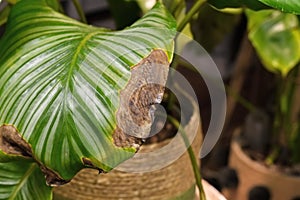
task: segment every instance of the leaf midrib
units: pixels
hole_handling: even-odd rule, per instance
[[[95,35],[99,33],[99,31],[94,31],[96,32],[91,32],[85,35],[79,44],[75,51],[74,55],[73,55],[70,63],[70,67],[68,70],[66,79],[63,85],[64,85],[64,99],[65,101],[63,103],[64,110],[67,110],[67,104],[68,106],[67,100],[68,102],[68,96],[69,92],[73,93],[71,86],[72,88],[72,78],[74,74],[74,71],[76,67],[78,61],[78,57],[81,51],[84,47],[88,40]],[[64,121],[67,118],[64,113],[63,117]]]
[[[72,76],[74,71],[73,71],[76,66],[76,63],[79,55],[81,51],[89,39],[95,35],[99,33],[100,32],[91,32],[93,33],[88,33],[81,41],[76,49],[76,50],[73,56],[70,64],[70,68],[68,72],[66,83],[67,88],[69,88],[71,82]]]
[[[72,85],[72,79],[78,60],[78,58],[82,50],[86,44],[94,35],[99,34],[99,31],[95,31],[87,34],[83,37],[75,51],[75,52],[70,63],[70,67],[68,70],[67,76],[65,84],[64,99],[62,106],[63,105],[65,111],[68,110],[68,103],[67,101],[69,100],[68,96],[69,92],[73,92],[71,87]],[[63,121],[68,121],[68,118],[66,113],[64,111],[63,113]],[[70,135],[68,134],[67,133],[68,140],[71,141]],[[69,127],[67,126],[66,128],[68,129]],[[69,132],[68,130],[67,132]]]

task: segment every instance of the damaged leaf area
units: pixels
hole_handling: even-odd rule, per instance
[[[0,150],[7,154],[12,154],[12,155],[28,157],[32,157],[32,151],[30,146],[20,135],[14,126],[10,125],[4,125],[0,127]]]
[[[151,54],[140,62],[140,63],[133,67],[131,77],[125,89],[120,92],[120,106],[117,113],[117,128],[113,136],[116,145],[122,147],[128,147],[132,146],[138,148],[141,143],[141,139],[147,138],[151,128],[152,123],[154,119],[155,105],[160,103],[162,99],[167,78],[169,64],[167,56],[163,50],[154,50]]]
[[[86,25],[60,14],[47,5],[46,0],[21,0],[13,7],[6,26],[6,31],[0,41],[0,125],[4,125],[0,129],[0,164],[4,167],[2,156],[15,157],[27,160],[29,169],[44,174],[42,179],[52,186],[64,184],[72,179],[78,171],[86,167],[94,168],[106,172],[112,169],[122,162],[132,157],[140,146],[141,140],[149,133],[156,104],[160,103],[163,94],[168,72],[168,67],[173,57],[174,39],[176,32],[176,22],[161,3],[157,3],[146,15],[129,27],[120,31],[113,31]]]

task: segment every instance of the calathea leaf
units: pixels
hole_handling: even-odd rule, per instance
[[[268,8],[269,7],[258,0],[208,0],[208,4],[209,3],[215,7],[220,9],[225,8],[235,8],[244,7],[255,10],[259,10]]]
[[[261,2],[270,6],[278,9],[284,12],[288,12],[296,14],[300,14],[300,1],[296,0],[263,0],[258,0]]]
[[[176,22],[163,6],[159,3],[141,19],[123,31],[112,31],[83,24],[67,17],[55,11],[48,5],[46,0],[22,0],[14,6],[9,16],[5,34],[0,42],[0,127],[8,124],[16,129],[24,141],[30,146],[31,156],[40,167],[47,177],[48,184],[55,185],[69,181],[82,167],[93,167],[107,172],[123,161],[133,156],[137,149],[140,141],[136,136],[142,136],[149,131],[152,119],[152,104],[159,103],[168,71],[168,66],[171,61],[173,52],[173,39],[176,33]]]

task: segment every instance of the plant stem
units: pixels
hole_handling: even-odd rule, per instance
[[[170,5],[169,6],[169,12],[174,15],[174,13],[175,13],[177,9],[180,4],[181,3],[174,3]]]
[[[277,84],[278,88],[275,98],[276,96],[276,100],[275,105],[276,105],[275,110],[275,114],[273,122],[272,133],[272,139],[273,141],[271,142],[273,147],[272,148],[271,154],[266,158],[267,163],[270,164],[274,163],[274,162],[278,156],[280,150],[279,146],[280,147],[282,143],[284,143],[286,142],[281,140],[285,138],[281,138],[283,122],[284,120],[284,114],[282,113],[282,109],[281,102],[282,104],[282,99],[285,94],[284,95],[285,82],[283,77],[279,76],[278,78],[278,82]]]
[[[206,0],[198,0],[192,7],[190,10],[179,24],[177,30],[179,32],[181,32],[185,27],[191,20],[198,11],[203,4],[204,2],[205,4]]]
[[[279,87],[277,99],[278,102],[276,102],[277,107],[275,111],[276,113],[274,123],[274,134],[277,134],[277,138],[278,136],[280,140],[285,138],[280,138],[281,133],[282,134],[284,123],[284,118],[288,116],[285,116],[286,112],[286,106],[284,106],[285,103],[287,98],[286,93],[287,84],[286,82],[287,80],[283,77],[280,76],[279,79]],[[284,141],[280,141],[284,143],[286,142]],[[280,142],[279,140],[278,142]]]
[[[193,17],[198,11],[202,4],[206,2],[206,0],[198,0],[192,7],[186,15],[178,26],[177,31],[180,32],[184,29],[186,25],[190,22]],[[175,96],[171,93],[170,92],[168,102],[168,106],[167,106],[169,110],[171,110],[174,104],[175,100]],[[173,69],[177,69],[180,58],[178,55],[175,55],[171,66]],[[172,77],[172,75],[168,76],[171,77]]]
[[[256,109],[256,107],[249,101],[234,91],[229,86],[225,86],[228,93],[229,94],[239,103],[250,112],[254,112]]]
[[[275,146],[272,150],[269,156],[265,159],[265,163],[270,166],[271,165],[275,164],[274,163],[274,162],[278,156],[279,154],[280,149],[279,146]]]
[[[180,124],[178,120],[173,117],[169,115],[168,114],[168,119],[179,131],[187,148],[188,153],[191,161],[194,174],[196,182],[196,184],[198,187],[199,192],[201,200],[206,200],[206,198],[202,183],[202,178],[200,172],[200,170],[197,163],[196,157],[193,150],[186,133],[182,126]]]
[[[179,2],[175,4],[171,4],[172,6],[170,9],[170,11],[175,18],[177,19],[180,14],[181,12],[182,14],[182,12],[185,7],[185,0],[180,0]]]
[[[167,108],[168,110],[172,110],[175,103],[176,99],[175,95],[171,92],[169,93]],[[171,67],[172,68],[176,70],[177,69],[180,58],[179,57],[177,54],[174,54],[174,57]],[[172,77],[173,71],[171,71],[169,76],[169,80],[173,85],[173,81]]]
[[[73,3],[80,18],[83,23],[87,24],[87,20],[85,16],[84,12],[81,5],[80,4],[78,0],[72,0]]]
[[[287,80],[287,84],[285,90],[285,94],[287,101],[286,100],[287,105],[287,109],[285,113],[283,113],[287,116],[284,116],[284,125],[283,130],[287,137],[287,141],[289,142],[291,138],[292,136],[293,138],[292,129],[294,122],[293,116],[297,115],[294,113],[298,112],[298,110],[294,108],[294,104],[296,93],[297,85],[296,80],[297,82],[297,77],[299,73],[299,68],[297,65],[294,70],[291,71],[290,78],[291,79]]]

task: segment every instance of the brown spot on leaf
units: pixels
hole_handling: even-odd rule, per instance
[[[84,165],[90,168],[97,169],[99,171],[99,175],[101,173],[105,173],[105,171],[104,170],[99,168],[95,166],[89,158],[82,158],[82,161]]]
[[[32,151],[30,145],[23,139],[14,126],[10,125],[2,125],[0,128],[0,149],[7,154],[15,155],[20,156],[28,157],[32,157]]]
[[[129,100],[129,109],[131,113],[132,119],[138,126],[142,126],[144,124],[153,122],[152,121],[152,116],[148,114],[150,110],[153,105],[158,103],[157,100],[157,96],[158,94],[162,94],[164,91],[164,87],[160,85],[156,84],[148,84],[142,86],[133,92],[130,99]]]
[[[86,158],[82,158],[82,161],[84,164],[85,165],[92,168],[95,168],[95,166],[90,159]]]
[[[149,56],[145,58],[138,64],[131,69],[131,77],[127,85],[120,93],[120,105],[117,114],[117,127],[114,133],[113,137],[116,145],[122,147],[134,147],[138,149],[142,139],[148,137],[154,117],[155,106],[153,105],[161,102],[167,78],[169,67],[169,63],[168,58],[165,52],[161,50],[153,50]]]
[[[47,185],[54,187],[55,186],[59,186],[65,184],[69,182],[69,180],[65,180],[60,177],[57,173],[50,169],[49,169],[43,165],[40,165],[40,168],[43,173],[44,173]]]
[[[121,147],[133,147],[137,149],[138,150],[140,145],[142,144],[142,140],[136,137],[126,134],[125,135],[119,127],[117,127],[113,135],[114,142],[116,146]]]

